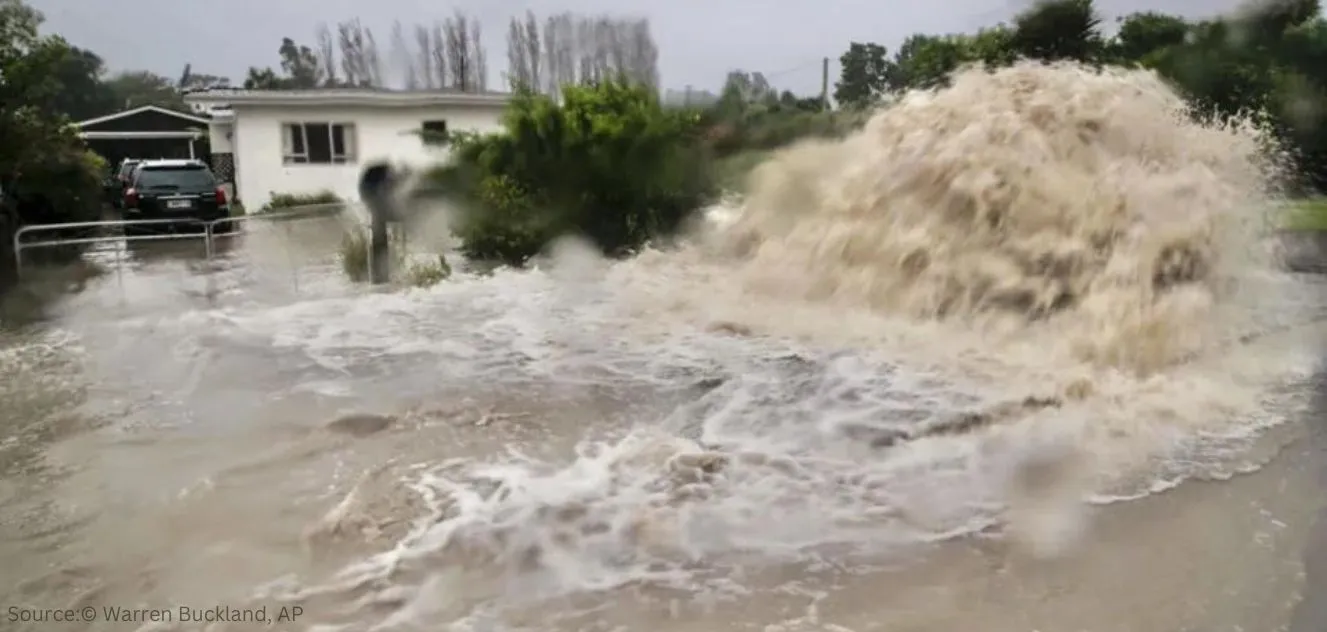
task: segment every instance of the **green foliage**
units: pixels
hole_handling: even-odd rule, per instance
[[[1327,198],[1313,198],[1293,202],[1287,206],[1281,219],[1281,228],[1289,230],[1316,231],[1327,231]]]
[[[61,79],[68,66],[84,57],[61,38],[39,34],[42,15],[19,0],[0,0],[0,139],[0,184],[5,194],[0,209],[0,242],[6,251],[13,230],[25,224],[88,221],[99,219],[102,199],[101,180],[105,173],[105,161],[87,151],[66,118],[52,107],[62,95]],[[5,251],[1,265],[8,265],[13,259]]]
[[[1119,29],[1115,39],[1111,46],[1111,57],[1123,63],[1136,62],[1146,59],[1158,51],[1183,44],[1189,32],[1190,26],[1184,19],[1156,12],[1149,11],[1129,15],[1121,19]]]
[[[358,283],[367,281],[369,277],[369,238],[363,231],[352,231],[344,234],[339,249],[339,259],[343,271],[351,281]]]
[[[890,85],[895,65],[888,60],[886,48],[877,44],[852,42],[846,52],[840,57],[841,79],[835,86],[834,99],[843,106],[860,107],[877,101]]]
[[[893,63],[896,71],[890,83],[890,89],[896,91],[907,88],[920,88],[927,89],[943,85],[951,73],[962,65],[974,60],[969,40],[966,36],[956,35],[935,36],[915,34],[904,41]],[[1012,46],[1005,46],[1004,50],[1013,51]]]
[[[1024,58],[1047,60],[1070,60],[1092,65],[1115,64],[1151,68],[1169,80],[1190,100],[1195,116],[1221,118],[1257,112],[1299,160],[1300,172],[1294,186],[1301,190],[1320,190],[1327,185],[1327,41],[1327,23],[1321,16],[1318,0],[1272,0],[1252,4],[1235,15],[1195,22],[1152,11],[1124,16],[1114,37],[1106,38],[1100,30],[1100,20],[1091,0],[1046,0],[1018,15],[1011,26],[1001,25],[972,34],[952,35],[915,34],[906,39],[892,58],[884,58],[884,48],[870,43],[852,43],[842,57],[842,72],[834,94],[842,108],[866,109],[899,92],[942,86],[956,69],[977,62],[993,68]]]
[[[1106,46],[1099,30],[1100,19],[1091,0],[1055,0],[1040,3],[1016,17],[1010,45],[1018,56],[1049,61],[1070,60],[1085,62],[1098,62]]]
[[[820,97],[800,97],[788,91],[778,92],[761,73],[734,71],[729,74],[720,98],[712,107],[692,112],[702,127],[704,142],[721,163],[718,177],[727,187],[733,180],[729,177],[732,165],[741,163],[727,160],[729,156],[762,154],[805,138],[841,136],[866,119],[862,112],[831,112]]]
[[[339,196],[327,190],[311,193],[273,193],[268,201],[256,212],[263,213],[290,210],[305,207],[338,205],[344,202]],[[334,210],[340,210],[338,206]]]
[[[326,80],[326,74],[315,53],[310,47],[296,44],[290,37],[284,37],[278,50],[283,74],[279,75],[273,69],[250,67],[242,86],[246,89],[260,89],[264,90],[283,89],[307,89],[322,85]]]
[[[113,76],[106,80],[103,85],[114,97],[114,106],[99,114],[109,114],[117,110],[152,105],[182,111],[189,111],[183,101],[183,95],[175,84],[169,79],[148,71],[126,71]]]
[[[563,90],[561,105],[542,95],[518,95],[504,116],[502,133],[486,135],[452,134],[454,165],[431,174],[434,183],[462,201],[466,211],[455,229],[467,256],[521,265],[555,237],[572,232],[587,238],[609,256],[633,252],[654,237],[678,230],[688,215],[708,201],[715,193],[706,152],[700,141],[699,118],[692,112],[664,110],[650,90],[621,82],[606,82],[591,86],[569,86]]]
[[[452,270],[444,255],[438,254],[433,259],[426,261],[409,261],[405,268],[403,280],[405,284],[415,287],[430,287],[451,277]]]
[[[390,232],[389,237],[391,270],[399,271],[399,280],[406,285],[417,287],[429,287],[451,277],[452,270],[443,254],[429,255],[425,258],[413,258],[408,255],[408,245],[402,232]],[[363,230],[347,232],[343,237],[339,252],[339,257],[343,272],[352,282],[361,283],[369,281],[369,237]]]

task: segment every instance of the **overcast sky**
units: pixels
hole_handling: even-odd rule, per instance
[[[1005,20],[1027,4],[1025,0],[551,0],[189,0],[27,0],[47,15],[46,29],[101,55],[113,70],[143,69],[178,78],[185,64],[192,63],[195,72],[227,76],[239,82],[249,66],[277,66],[279,41],[286,36],[312,46],[317,25],[358,17],[376,32],[383,46],[394,20],[407,24],[432,23],[460,8],[482,22],[491,75],[504,68],[506,20],[531,8],[541,16],[560,11],[648,16],[660,49],[660,67],[664,88],[717,89],[727,71],[736,68],[765,72],[774,86],[807,94],[819,91],[821,57],[831,57],[831,86],[837,70],[836,60],[851,41],[875,41],[893,48],[911,33],[964,32]],[[1109,18],[1146,8],[1194,17],[1220,13],[1236,5],[1239,0],[1097,0],[1098,9]]]

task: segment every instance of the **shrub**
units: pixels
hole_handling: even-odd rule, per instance
[[[444,256],[440,254],[433,255],[426,260],[408,258],[404,234],[395,232],[389,235],[391,264],[392,271],[400,273],[399,280],[408,285],[419,287],[431,286],[450,277],[452,271]],[[369,281],[369,237],[364,231],[352,230],[344,235],[340,249],[340,259],[343,270],[351,281],[359,283]]]
[[[55,133],[47,137],[47,151],[31,153],[14,162],[13,176],[0,183],[5,191],[0,208],[0,277],[10,276],[15,259],[11,246],[13,232],[25,225],[99,221],[101,217],[103,199],[102,180],[106,172],[106,163],[99,155],[87,150],[72,133]],[[26,262],[70,262],[82,254],[83,246],[63,246],[26,250],[23,257]],[[31,239],[47,240],[86,237],[96,230],[84,227],[65,230],[43,232]]]
[[[333,192],[325,190],[313,193],[274,193],[268,202],[259,209],[259,213],[271,212],[292,209],[300,207],[320,206],[328,206],[330,210],[340,210],[340,206],[331,206],[342,204],[343,200]]]
[[[455,228],[466,256],[521,265],[561,234],[576,233],[588,239],[608,255],[623,255],[637,250],[652,238],[677,231],[691,213],[710,201],[717,192],[709,166],[709,154],[700,141],[699,119],[691,113],[663,109],[650,90],[616,81],[590,86],[570,86],[564,90],[562,105],[542,95],[518,95],[504,116],[502,134],[452,134],[454,163],[428,175],[433,184],[461,202],[464,210]]]
[[[451,267],[447,262],[445,256],[438,254],[430,261],[412,261],[406,266],[403,281],[410,286],[419,287],[429,287],[449,278],[452,273]]]
[[[343,270],[349,279],[354,282],[366,282],[369,278],[369,239],[365,232],[360,230],[350,230],[343,236],[339,252],[339,257]],[[392,252],[398,252],[394,248]]]

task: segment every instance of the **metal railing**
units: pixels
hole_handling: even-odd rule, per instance
[[[296,207],[278,212],[257,213],[206,221],[195,219],[134,219],[28,225],[20,228],[14,233],[12,241],[17,274],[22,275],[24,250],[42,248],[103,243],[120,243],[201,239],[204,243],[207,260],[214,258],[215,249],[214,240],[219,236],[229,236],[217,231],[220,226],[240,227],[248,222],[290,220],[331,216],[347,207],[347,203],[328,203]],[[35,233],[88,228],[123,228],[132,226],[193,227],[202,229],[195,233],[164,233],[132,234],[123,231],[119,234],[107,234],[89,237],[66,238],[37,241],[24,241],[23,236]],[[286,225],[288,239],[290,226]]]
[[[19,228],[14,234],[12,243],[16,264],[16,272],[21,275],[23,264],[23,251],[27,249],[87,244],[138,241],[159,241],[200,238],[199,234],[183,234],[167,233],[136,235],[126,234],[57,239],[41,241],[24,241],[22,236],[32,233],[85,228],[98,228],[149,225],[193,226],[203,228],[201,236],[208,244],[209,258],[211,253],[210,234],[206,223],[199,220],[141,219],[137,220],[115,220],[29,225]]]

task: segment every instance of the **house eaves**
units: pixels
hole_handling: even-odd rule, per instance
[[[144,105],[136,108],[77,122],[73,125],[80,128],[125,118],[148,112],[154,112],[176,118],[191,123],[206,125],[211,121],[207,118],[188,114],[153,105]]]
[[[211,90],[186,94],[184,98],[186,102],[208,105],[224,104],[232,106],[349,106],[391,107],[432,106],[454,106],[505,107],[512,96],[506,93],[468,93],[437,91],[403,91],[336,89],[314,89],[310,90]]]

